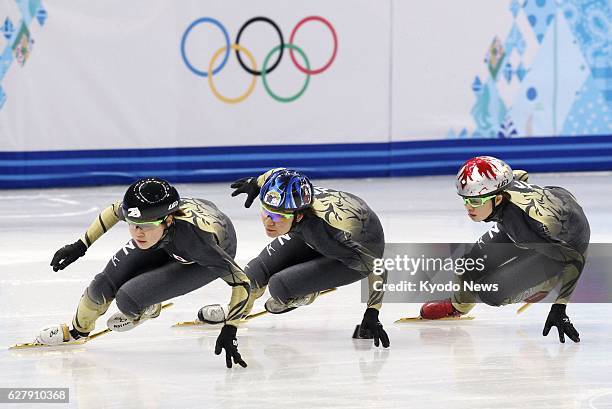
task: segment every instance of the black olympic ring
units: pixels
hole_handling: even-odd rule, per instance
[[[266,17],[258,16],[250,19],[242,25],[237,34],[235,44],[240,45],[240,39],[242,35],[244,30],[251,24],[259,21],[268,23],[274,28],[277,33],[280,40],[281,45],[279,54],[276,60],[272,66],[267,69],[265,73],[266,75],[270,73],[280,64],[283,54],[285,46],[283,35],[280,29],[276,23],[272,20]],[[236,49],[235,53],[239,63],[243,69],[253,75],[257,76],[261,76],[261,71],[253,70],[244,63],[241,57],[239,49]]]

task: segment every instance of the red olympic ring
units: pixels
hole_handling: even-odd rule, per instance
[[[304,24],[310,21],[318,21],[326,25],[332,33],[333,39],[333,52],[331,57],[325,65],[317,69],[309,69],[302,67],[295,57],[293,48],[288,51],[295,66],[303,73],[311,75],[315,75],[321,73],[329,68],[335,59],[336,57],[338,46],[338,38],[335,30],[329,21],[322,17],[318,16],[310,16],[299,21],[292,31],[289,42],[290,44],[294,44],[294,38],[299,28]]]

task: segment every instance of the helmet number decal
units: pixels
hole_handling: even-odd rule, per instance
[[[177,201],[173,202],[173,203],[169,205],[168,210],[172,210],[174,208],[178,206],[179,202]]]
[[[139,218],[141,217],[141,213],[139,209],[140,208],[134,207],[128,209],[128,217],[135,218]]]

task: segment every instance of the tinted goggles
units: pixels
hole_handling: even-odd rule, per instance
[[[128,225],[137,227],[144,231],[147,231],[152,230],[158,227],[167,220],[164,216],[164,218],[156,221],[138,222],[132,221],[128,219],[124,220],[128,223]]]
[[[464,204],[468,205],[474,208],[480,207],[486,204],[486,202],[496,197],[496,195],[491,195],[493,196],[477,197],[463,198]]]
[[[280,222],[280,221],[292,219],[294,216],[294,214],[288,213],[284,213],[273,211],[267,208],[262,205],[261,210],[262,215],[265,217],[270,217],[270,219],[274,222]]]

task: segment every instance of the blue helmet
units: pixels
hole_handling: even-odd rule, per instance
[[[307,177],[300,172],[293,170],[283,169],[275,172],[270,175],[262,187],[259,196],[262,203],[267,206],[274,209],[284,211],[295,211],[307,208],[311,206],[313,199],[313,188],[312,184]]]

